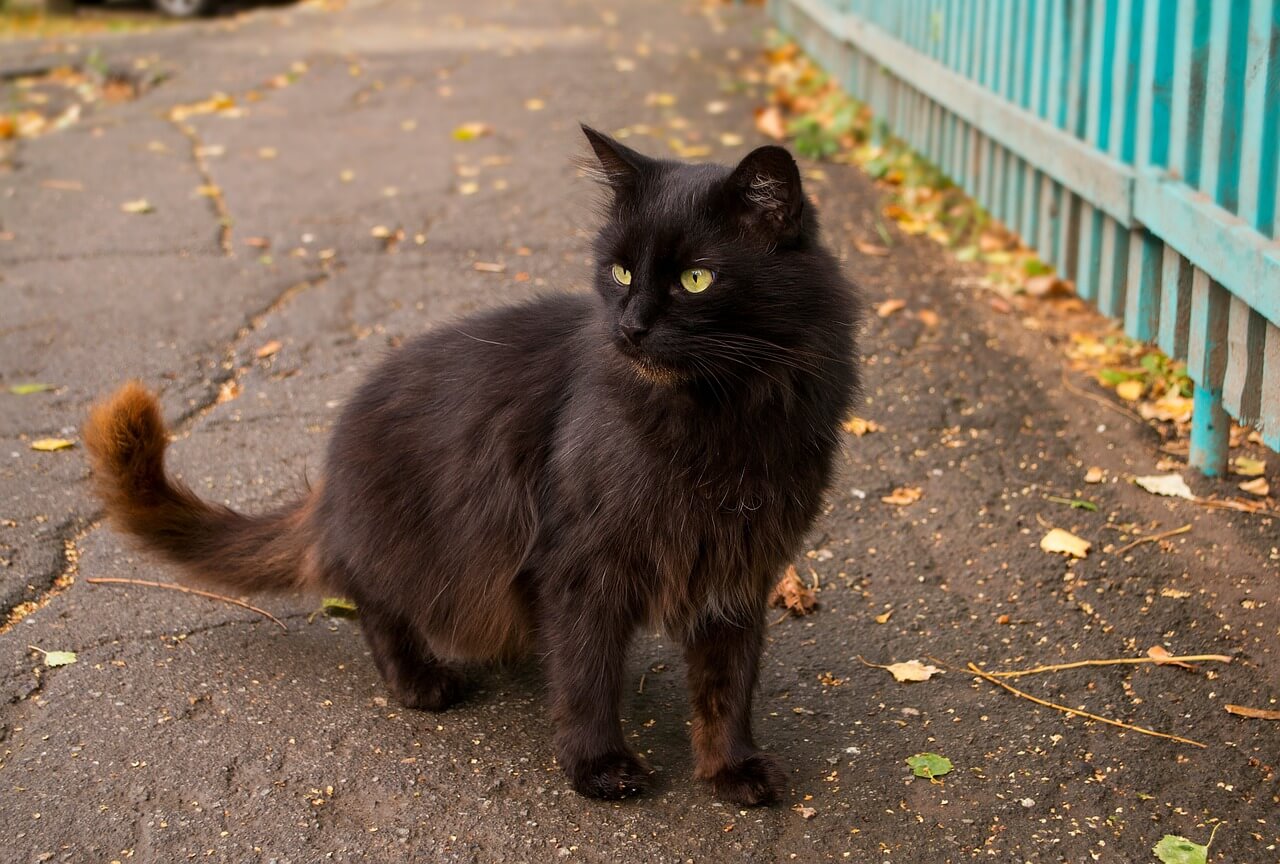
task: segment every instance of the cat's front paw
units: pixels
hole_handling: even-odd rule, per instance
[[[565,763],[565,770],[575,790],[583,796],[602,799],[623,799],[640,793],[646,788],[649,769],[639,758],[628,752],[614,752],[597,756],[578,759]]]
[[[718,797],[742,806],[756,806],[770,804],[778,800],[786,790],[787,782],[785,767],[781,760],[767,753],[757,752],[741,762],[724,768],[707,778],[712,785],[714,792]]]
[[[394,688],[397,699],[407,708],[435,712],[443,711],[460,701],[465,691],[465,679],[462,673],[442,665],[433,665],[419,670],[411,680],[402,682]]]

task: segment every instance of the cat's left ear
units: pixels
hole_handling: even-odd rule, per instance
[[[728,189],[735,198],[745,223],[772,244],[791,239],[799,234],[805,201],[799,171],[794,159],[786,149],[774,144],[756,148],[742,160],[732,173],[728,181]]]
[[[619,194],[633,190],[644,172],[653,164],[653,160],[582,123],[581,128],[591,147],[596,159],[594,163],[587,160],[580,161],[580,167],[590,176]]]

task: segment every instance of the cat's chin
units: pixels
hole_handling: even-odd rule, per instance
[[[687,372],[661,363],[649,357],[632,355],[624,352],[623,356],[639,377],[650,383],[666,386],[674,386],[688,381],[690,376]]]

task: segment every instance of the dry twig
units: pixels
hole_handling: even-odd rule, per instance
[[[1142,537],[1116,550],[1113,554],[1121,555],[1139,545],[1148,542],[1152,542],[1189,532],[1193,529],[1190,523],[1179,528],[1156,534]]]
[[[1232,658],[1226,655],[1210,654],[1204,655],[1173,656],[1156,658],[1152,657],[1087,660],[1055,665],[1044,665],[1025,670],[1003,671],[986,673],[993,677],[1002,678],[1009,678],[1078,668],[1117,665],[1152,664],[1166,665],[1178,662],[1201,662],[1212,661],[1229,663]]]
[[[1064,367],[1062,371],[1062,383],[1067,390],[1075,395],[1087,398],[1138,423],[1146,425],[1146,421],[1138,414],[1101,396],[1087,392],[1071,383],[1068,376],[1068,370]]]
[[[128,578],[105,577],[85,578],[89,584],[119,584],[158,588],[177,591],[184,593],[191,594],[236,605],[259,614],[275,623],[287,632],[288,626],[282,621],[267,611],[235,598],[173,583],[168,583]]]
[[[982,670],[971,662],[967,667],[972,673],[1021,697],[1045,707],[1128,730],[1156,737],[1172,740],[1202,748],[1207,748],[1205,744],[1186,738],[1132,725],[1040,699],[1016,688]]]

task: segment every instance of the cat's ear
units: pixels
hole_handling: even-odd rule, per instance
[[[580,166],[592,178],[617,192],[633,189],[644,172],[653,164],[653,160],[622,144],[602,133],[584,124],[581,127],[595,155],[594,163],[588,158],[581,161]]]
[[[791,154],[781,146],[767,145],[755,149],[742,160],[732,173],[727,182],[729,192],[745,226],[759,234],[769,243],[777,243],[794,238],[800,232],[802,215],[805,202],[798,168]]]

